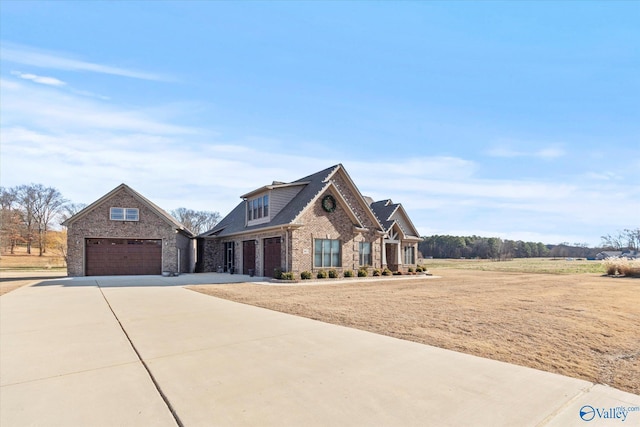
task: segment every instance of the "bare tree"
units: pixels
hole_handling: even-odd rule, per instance
[[[60,214],[60,222],[63,222],[75,215],[86,207],[88,205],[81,203],[67,203],[62,206]]]
[[[181,207],[171,212],[171,215],[188,229],[197,235],[213,228],[217,224],[220,219],[220,215],[218,212],[204,211],[197,211]]]
[[[624,232],[626,235],[627,244],[630,249],[636,251],[640,251],[640,227],[635,229],[625,229]]]
[[[17,194],[15,189],[11,188],[7,189],[0,186],[0,226],[1,248],[9,248],[10,253],[14,255],[16,245],[21,239],[22,218],[17,206]]]
[[[36,200],[34,206],[35,217],[38,227],[38,232],[39,254],[41,257],[46,250],[45,237],[54,218],[60,211],[62,207],[66,202],[61,193],[56,189],[52,187],[45,187],[40,184],[33,185],[35,190]]]
[[[66,201],[57,189],[50,187],[45,187],[40,184],[32,184],[28,185],[21,185],[16,188],[16,202],[20,208],[25,234],[24,238],[27,244],[27,253],[31,255],[32,244],[37,234],[39,248],[39,255],[42,256],[45,251],[45,238],[52,221]]]
[[[607,235],[601,237],[602,243],[603,246],[611,248],[615,250],[621,250],[626,248],[637,251],[640,250],[640,227],[635,229],[625,229],[622,231],[618,231],[616,235],[607,234]]]
[[[37,222],[35,216],[35,210],[36,198],[34,184],[30,185],[21,185],[16,188],[16,202],[19,207],[24,230],[24,234],[23,238],[27,245],[27,254],[31,254],[31,250],[34,238],[35,231],[37,226]]]

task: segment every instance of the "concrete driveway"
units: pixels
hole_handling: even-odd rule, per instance
[[[256,280],[247,276],[206,274],[167,278],[152,276],[48,279],[0,297],[0,426],[42,425],[47,426],[225,426],[301,426],[539,426],[617,425],[625,415],[624,425],[640,425],[640,396],[580,380],[306,319],[206,296],[183,288],[185,284]]]

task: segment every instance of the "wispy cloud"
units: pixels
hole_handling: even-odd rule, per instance
[[[477,161],[453,156],[426,156],[349,160],[341,150],[307,148],[295,150],[286,142],[245,135],[232,140],[217,133],[215,129],[203,129],[184,125],[179,120],[185,113],[172,106],[157,105],[152,108],[131,108],[77,95],[46,84],[30,84],[18,78],[0,79],[2,89],[0,122],[2,186],[12,186],[32,181],[54,186],[75,202],[90,203],[124,181],[169,211],[180,206],[217,211],[224,215],[240,202],[239,195],[275,180],[291,181],[342,161],[363,194],[379,199],[390,198],[405,205],[420,233],[483,234],[514,238],[525,236],[548,243],[564,241],[593,241],[608,231],[634,226],[640,206],[640,187],[626,186],[619,180],[592,180],[585,186],[585,176],[567,177],[561,182],[527,179],[486,179]]]
[[[512,158],[519,157],[530,157],[544,159],[556,159],[565,156],[565,151],[561,148],[553,146],[534,150],[523,150],[515,149],[507,145],[499,145],[488,150],[487,154],[492,157]]]
[[[2,60],[8,62],[42,68],[72,71],[85,71],[145,80],[160,81],[166,81],[170,80],[168,77],[146,72],[91,62],[71,57],[71,55],[65,53],[53,52],[35,49],[31,47],[5,42],[2,42],[0,49],[2,53]]]
[[[22,79],[32,81],[36,83],[53,86],[65,86],[67,82],[65,82],[53,77],[42,76],[29,73],[23,73],[19,71],[12,71],[11,74],[16,76]]]
[[[42,129],[63,129],[67,132],[74,132],[78,130],[102,130],[115,133],[128,132],[136,134],[140,133],[159,134],[190,134],[199,132],[194,128],[176,125],[157,117],[161,112],[148,113],[143,109],[126,109],[104,103],[97,102],[93,99],[75,96],[75,93],[62,93],[58,90],[44,86],[26,85],[18,81],[10,81],[6,79],[0,79],[0,86],[2,90],[2,122],[8,124],[18,122],[30,127],[34,127]]]

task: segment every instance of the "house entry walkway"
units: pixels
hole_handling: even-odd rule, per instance
[[[372,425],[469,426],[584,426],[587,418],[609,408],[640,407],[640,396],[571,378],[324,323],[215,298],[184,289],[181,285],[200,280],[200,274],[169,278],[159,276],[61,279],[44,280],[0,297],[0,425],[84,425],[283,426]],[[627,412],[627,425],[640,424],[640,412]],[[249,276],[210,275],[209,281],[216,277],[240,281],[250,281]],[[594,419],[588,425],[611,425],[612,420]]]

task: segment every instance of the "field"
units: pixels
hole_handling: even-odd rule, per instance
[[[457,260],[425,260],[431,273],[441,278],[410,278],[396,277],[383,281],[325,284],[314,286],[271,286],[248,284],[192,286],[192,290],[236,301],[332,323],[570,376],[640,394],[640,279],[602,277],[603,267],[599,261],[534,260],[497,262]]]
[[[14,255],[3,253],[0,259],[0,296],[20,287],[28,284],[41,277],[45,278],[49,278],[53,275],[66,276],[66,267],[63,258],[57,255],[51,254],[47,254],[42,257],[38,256],[38,248],[32,248],[32,254],[26,254],[26,249],[23,247],[18,247]],[[15,276],[16,271],[24,279],[16,280]],[[44,274],[40,272],[47,272]]]

